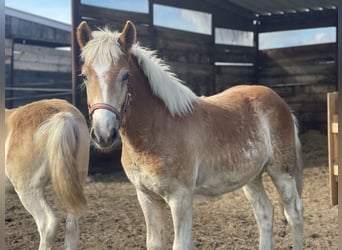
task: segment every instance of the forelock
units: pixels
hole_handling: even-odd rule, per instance
[[[83,48],[81,52],[81,58],[86,64],[90,63],[107,64],[116,64],[120,57],[123,53],[119,44],[118,39],[120,33],[111,31],[107,28],[97,30],[92,32],[92,38]]]

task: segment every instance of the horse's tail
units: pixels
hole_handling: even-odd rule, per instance
[[[40,149],[45,149],[42,153],[46,155],[53,187],[57,195],[67,210],[69,212],[75,215],[81,215],[84,210],[87,206],[87,204],[83,189],[83,181],[78,170],[77,154],[78,152],[80,132],[78,126],[79,126],[70,112],[61,112],[54,115],[40,126],[35,136],[35,141]]]
[[[302,184],[303,174],[303,164],[301,154],[302,150],[301,149],[301,144],[299,138],[299,126],[296,118],[292,113],[292,116],[294,124],[295,147],[296,153],[296,159],[295,176],[296,183],[298,195],[301,196],[303,183]]]

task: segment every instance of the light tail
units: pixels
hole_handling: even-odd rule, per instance
[[[40,149],[44,149],[47,157],[52,184],[57,195],[67,210],[69,212],[77,216],[82,214],[86,208],[87,204],[83,189],[83,182],[78,171],[77,162],[77,156],[79,144],[79,133],[78,125],[70,112],[61,112],[54,115],[40,126],[35,136],[35,141]]]

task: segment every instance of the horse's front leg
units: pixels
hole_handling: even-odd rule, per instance
[[[192,241],[192,205],[193,197],[192,193],[187,189],[183,187],[179,187],[167,197],[167,201],[171,209],[172,216],[173,220],[174,230],[174,235],[173,250],[187,250],[193,248]]]
[[[145,218],[147,234],[146,244],[148,250],[161,250],[166,249],[166,231],[165,222],[167,214],[166,213],[166,203],[162,198],[158,198],[137,189],[137,196]]]

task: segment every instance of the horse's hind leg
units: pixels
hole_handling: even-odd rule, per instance
[[[35,189],[33,190],[26,186],[25,190],[17,190],[18,195],[23,205],[26,209],[33,217],[35,221],[39,231],[40,239],[39,250],[52,249],[56,236],[59,221],[58,221],[49,205],[46,201],[42,189]]]
[[[259,242],[259,249],[272,249],[273,241],[272,237],[273,233],[273,207],[265,191],[262,181],[261,174],[256,177],[250,182],[243,187],[243,190],[247,198],[251,203],[253,207],[254,215],[258,224],[260,237]]]
[[[291,176],[290,174],[285,172],[275,173],[271,171],[268,171],[279,193],[283,203],[284,207],[284,212],[287,220],[292,227],[293,239],[293,249],[298,250],[303,248],[303,222],[302,213],[303,209],[302,205],[297,189],[295,177]]]
[[[139,202],[143,212],[146,224],[147,236],[146,243],[147,249],[152,250],[161,249],[166,249],[166,232],[165,221],[167,217],[166,212],[166,204],[164,200],[153,197],[149,194],[141,191],[137,189],[137,194]]]
[[[79,239],[80,235],[80,231],[77,217],[71,214],[68,214],[66,219],[65,230],[65,249],[68,250],[74,250],[78,249]]]

